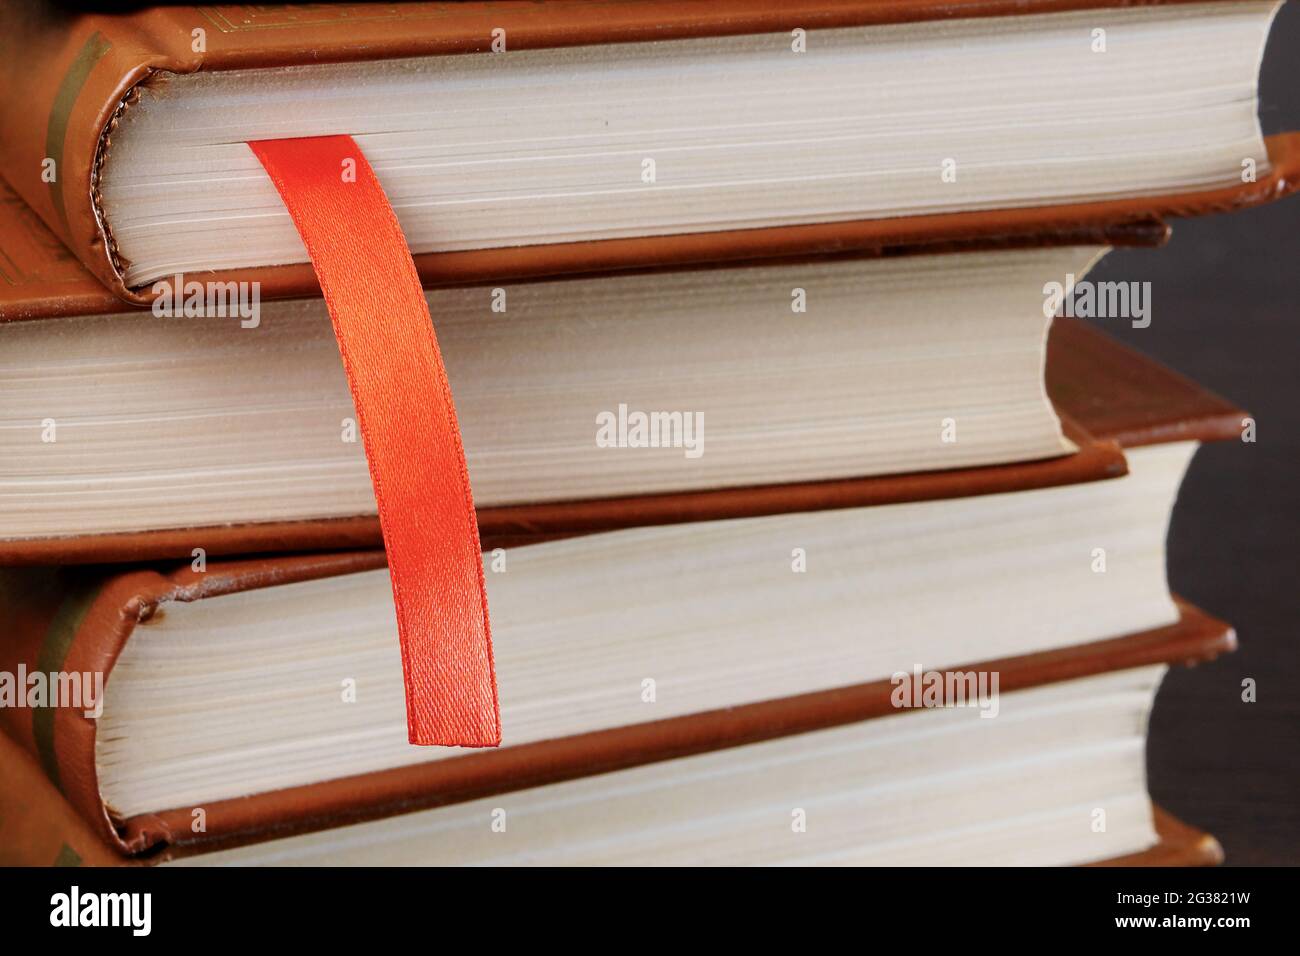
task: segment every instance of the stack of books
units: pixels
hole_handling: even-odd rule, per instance
[[[1147,793],[1145,728],[1164,671],[1233,649],[1232,628],[1169,593],[1164,542],[1179,484],[1200,442],[1254,440],[1248,413],[1106,337],[1105,324],[1152,322],[1150,287],[1086,278],[1111,246],[1159,246],[1171,219],[1276,199],[1300,182],[1300,136],[1261,137],[1255,78],[1276,4],[830,1],[556,2],[162,9],[71,18],[8,3],[3,23],[0,226],[0,863],[351,864],[1157,864],[1218,862],[1216,841],[1153,807]],[[329,315],[290,217],[248,141],[350,134],[377,173],[415,258],[452,385],[478,515],[505,738],[494,751],[410,745],[393,600],[370,477]]]

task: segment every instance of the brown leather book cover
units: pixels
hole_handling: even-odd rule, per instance
[[[1119,477],[1128,472],[1120,448],[1186,439],[1206,441],[1236,438],[1246,413],[1229,402],[1075,319],[1056,319],[1049,339],[1048,390],[1079,452],[1041,461],[863,478],[526,505],[484,507],[477,514],[484,550],[622,528],[1001,493]],[[0,565],[141,561],[189,557],[197,546],[214,555],[379,547],[383,543],[376,516],[150,531],[0,542]]]
[[[1153,806],[1154,822],[1159,841],[1156,845],[1142,852],[1087,864],[1093,867],[1190,867],[1217,866],[1224,861],[1224,852],[1218,841],[1210,834],[1199,830],[1179,820],[1159,806]]]
[[[1240,439],[1246,413],[1194,381],[1118,343],[1114,339],[1080,319],[1057,318],[1049,333],[1046,383],[1048,394],[1059,413],[1076,421],[1085,422],[1090,433],[1106,437],[1125,447],[1189,440]]]
[[[25,866],[103,866],[121,864],[124,859],[103,840],[69,804],[49,780],[31,755],[4,734],[0,732],[0,867]]]
[[[1132,5],[1127,0],[801,0],[774,5],[758,0],[720,0],[707,4],[668,0],[553,0],[543,6],[529,2],[337,5],[298,10],[288,7],[161,7],[119,15],[69,16],[38,4],[5,4],[0,25],[0,77],[7,95],[0,105],[0,168],[13,187],[109,290],[130,302],[145,303],[150,293],[124,286],[113,242],[98,208],[97,178],[116,120],[141,84],[158,71],[179,73],[487,51],[494,28],[506,28],[513,49],[884,24],[924,20],[1019,15]],[[998,210],[865,221],[427,254],[415,257],[426,284],[449,284],[626,269],[882,249],[904,245],[996,244],[1009,235],[1102,228],[1109,223],[1228,210],[1269,200],[1294,189],[1300,162],[1300,137],[1290,134],[1269,139],[1270,171],[1260,181],[1180,194],[1010,210]],[[267,296],[316,294],[318,286],[306,264],[214,274],[219,280],[260,281]],[[191,32],[200,25],[207,31],[206,50],[196,53]],[[46,159],[55,162],[56,181],[42,179]]]
[[[192,807],[118,819],[100,798],[95,759],[96,722],[74,708],[6,708],[0,715],[5,731],[31,754],[83,818],[122,855],[140,855],[171,845],[189,852],[256,840],[272,827],[279,836],[416,810],[868,719],[897,712],[891,701],[892,683],[887,679],[854,686],[539,742],[205,804],[206,832],[191,833]],[[382,553],[291,557],[212,564],[202,573],[185,568],[166,574],[149,570],[133,571],[105,581],[75,569],[34,569],[0,578],[0,615],[14,623],[8,640],[0,649],[0,664],[9,669],[103,673],[108,684],[114,663],[136,626],[169,601],[193,601],[226,593],[382,567]],[[1180,620],[1175,624],[1115,639],[1002,660],[973,663],[957,669],[997,670],[1003,692],[1161,662],[1180,663],[1211,659],[1236,647],[1232,627],[1179,601]]]

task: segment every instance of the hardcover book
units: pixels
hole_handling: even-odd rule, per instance
[[[1069,356],[1045,362],[1050,286],[1083,281],[1091,264],[1112,245],[1149,245],[1163,241],[1165,226],[1148,216],[1136,222],[1004,235],[995,248],[906,246],[844,256],[432,291],[429,295],[457,404],[481,529],[495,543],[685,518],[770,513],[803,500],[852,501],[858,479],[895,476],[864,487],[912,498],[952,495],[956,470],[975,467],[977,488],[1030,487],[1093,471],[1100,460],[1044,391],[1044,374]],[[378,546],[381,534],[354,410],[322,301],[265,302],[255,313],[199,318],[132,310],[87,287],[92,281],[18,199],[0,189],[0,219],[12,281],[0,287],[0,314],[46,320],[0,322],[0,385],[7,424],[0,437],[0,564],[114,560]],[[1147,307],[1126,297],[1123,320]],[[987,473],[982,466],[1015,464],[1025,469]]]
[[[37,5],[8,6],[0,34],[6,98],[0,112],[0,165],[11,184],[110,290],[137,303],[151,299],[155,282],[178,273],[217,271],[223,278],[262,280],[268,293],[310,293],[314,285],[303,245],[247,140],[351,134],[376,171],[427,282],[803,253],[947,239],[955,232],[995,237],[1017,222],[1048,229],[1154,214],[1172,216],[1257,202],[1293,188],[1294,139],[1263,141],[1256,115],[1256,73],[1276,2],[1129,3],[1100,0],[909,2],[798,0],[776,6],[756,0],[563,2],[429,3],[295,7],[169,7],[68,20]]]
[[[1176,625],[1093,644],[963,667],[939,676],[949,689],[902,700],[901,691],[934,675],[903,672],[881,681],[322,782],[241,799],[207,801],[104,825],[86,822],[53,787],[32,757],[0,734],[0,758],[8,771],[0,786],[0,861],[18,865],[146,863],[281,865],[509,863],[571,864],[580,863],[1017,864],[1207,865],[1222,858],[1216,842],[1151,806],[1145,792],[1145,719],[1166,663],[1196,663],[1233,648],[1230,628],[1184,604]],[[505,820],[511,839],[503,839],[493,820]],[[813,829],[797,828],[800,812]]]

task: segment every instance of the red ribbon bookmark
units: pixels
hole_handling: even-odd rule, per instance
[[[466,463],[449,384],[421,284],[399,224],[371,167],[350,135],[252,142],[248,144],[272,179],[308,251],[328,307],[352,394],[373,484],[388,559],[404,671],[409,741],[418,745],[493,746],[500,744],[500,721],[480,544]]]

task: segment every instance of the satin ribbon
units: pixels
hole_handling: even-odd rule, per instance
[[[480,544],[466,463],[450,388],[422,287],[400,226],[371,167],[351,136],[329,136],[252,142],[248,144],[273,181],[308,251],[327,305],[350,386],[372,480],[389,565],[403,665],[410,743],[423,745],[494,746],[500,744],[500,721]]]

